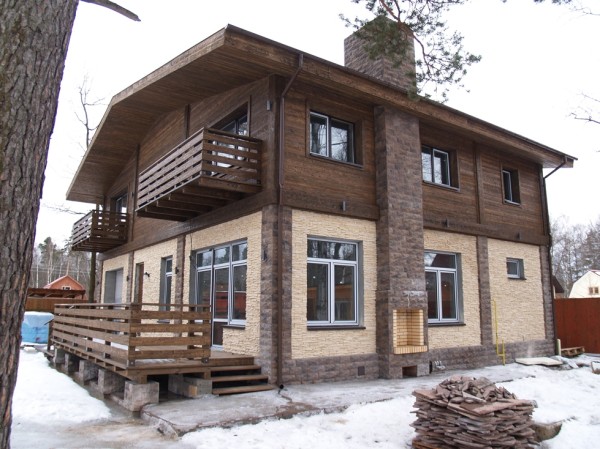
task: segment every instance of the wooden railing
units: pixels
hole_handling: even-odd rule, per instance
[[[175,191],[198,180],[204,180],[208,183],[212,182],[211,186],[246,193],[254,193],[260,190],[260,155],[261,140],[212,129],[206,128],[200,130],[140,174],[139,180],[137,206],[139,210]]]
[[[211,323],[210,310],[204,306],[184,304],[169,304],[169,311],[161,310],[165,305],[154,304],[116,304],[100,303],[96,304],[60,305],[55,307],[52,334],[52,342],[54,346],[118,372],[132,369],[143,364],[160,360],[207,360],[210,356],[210,339]]]
[[[74,224],[72,234],[72,249],[75,251],[90,251],[101,252],[121,245],[127,242],[128,221],[128,217],[126,213],[122,213],[99,210],[93,210],[87,214],[81,219]]]

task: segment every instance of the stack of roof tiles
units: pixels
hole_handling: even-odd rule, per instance
[[[412,442],[414,448],[425,449],[468,448],[481,449],[504,448],[529,448],[536,447],[537,443],[532,425],[532,413],[535,405],[534,401],[520,400],[502,387],[498,387],[486,378],[477,378],[454,376],[440,383],[434,390],[418,390],[414,391],[417,420],[411,424],[416,430],[417,435]]]

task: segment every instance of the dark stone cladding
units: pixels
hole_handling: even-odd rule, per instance
[[[327,382],[357,380],[371,380],[379,378],[379,373],[378,358],[377,354],[367,354],[365,355],[359,355],[332,357],[321,357],[287,360],[284,369],[284,382],[290,384]]]
[[[411,92],[415,91],[415,59],[414,42],[412,37],[407,38],[408,47],[406,57],[402,63],[398,65],[393,63],[390,59],[382,55],[371,59],[365,47],[365,41],[359,37],[354,33],[346,38],[344,42],[344,65],[349,68],[356,70],[366,75],[392,85]]]
[[[264,208],[262,212],[261,237],[261,252],[260,307],[259,352],[255,359],[256,363],[262,367],[262,373],[268,375],[271,382],[275,383],[277,372],[277,311],[277,225],[277,205],[271,205]]]
[[[376,185],[380,218],[377,223],[378,289],[376,296],[376,318],[377,328],[376,345],[380,363],[380,378],[397,377],[402,369],[394,362],[393,347],[393,310],[400,308],[421,309],[426,311],[427,304],[423,263],[424,236],[422,206],[422,177],[420,144],[418,119],[400,111],[378,106],[375,111],[375,143],[377,174]],[[423,329],[426,329],[426,313],[424,313]]]
[[[551,270],[551,266],[549,248],[546,246],[540,246],[539,250],[540,254],[540,263],[542,276],[543,300],[544,311],[545,331],[546,338],[552,340],[556,339],[555,330],[554,305],[552,289]]]
[[[487,346],[493,344],[493,327],[492,304],[490,284],[489,267],[488,238],[481,236],[477,236],[477,255],[479,279],[479,293],[480,315],[481,339],[481,344]]]

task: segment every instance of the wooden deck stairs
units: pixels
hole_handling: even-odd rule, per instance
[[[210,376],[212,383],[212,394],[217,395],[226,395],[266,391],[276,388],[268,382],[268,376],[261,373],[261,366],[254,364],[253,358],[249,357],[246,364],[241,364],[217,366],[210,367]]]

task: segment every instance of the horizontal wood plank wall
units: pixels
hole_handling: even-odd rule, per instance
[[[562,348],[583,346],[588,353],[600,353],[600,332],[597,331],[600,327],[600,298],[566,298],[554,300],[557,332],[557,336],[561,341]]]
[[[453,132],[421,124],[421,140],[423,144],[435,147],[455,154],[459,178],[457,188],[448,188],[423,182],[423,201],[425,226],[431,228],[537,244],[548,244],[548,237],[544,232],[543,207],[540,189],[539,166],[535,163],[523,160],[502,150],[457,135]],[[502,176],[501,172],[503,168],[518,170],[521,205],[506,204],[503,195]]]
[[[327,97],[325,92],[316,90],[297,81],[286,97],[285,126],[285,171],[284,202],[289,206],[329,213],[335,213],[364,218],[377,219],[378,215],[375,187],[375,170],[373,132],[373,108],[369,105],[357,103],[345,98],[331,96]],[[359,164],[353,165],[310,155],[308,148],[308,120],[310,109],[354,124],[356,144],[359,156]],[[341,208],[345,201],[346,211]]]
[[[496,225],[500,228],[510,227],[515,233],[538,235],[544,235],[543,210],[539,179],[540,174],[539,165],[521,160],[514,157],[503,156],[498,149],[487,147],[481,147],[482,173],[484,189],[483,196],[483,202],[486,218],[490,224]],[[508,204],[504,202],[502,183],[502,168],[507,168],[518,171],[521,205]]]
[[[423,205],[425,216],[441,224],[448,220],[451,224],[468,223],[478,223],[477,188],[476,168],[474,164],[473,145],[472,141],[449,132],[421,125],[421,143],[447,152],[454,155],[451,159],[457,166],[454,172],[458,174],[457,185],[451,188],[423,182]]]

